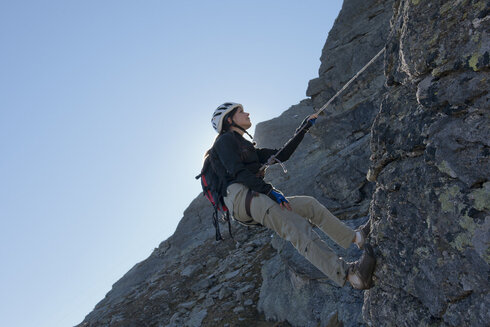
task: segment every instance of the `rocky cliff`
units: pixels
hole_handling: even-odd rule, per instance
[[[490,319],[489,270],[490,182],[489,146],[490,142],[489,99],[489,3],[485,1],[396,1],[386,50],[385,72],[387,89],[372,128],[370,180],[377,181],[370,211],[373,222],[372,239],[380,257],[376,273],[377,286],[365,294],[364,319],[374,325],[405,326],[488,326]]]
[[[312,194],[353,228],[372,218],[371,241],[379,258],[375,276],[375,287],[365,292],[335,286],[295,251],[292,246],[264,228],[248,228],[233,223],[234,238],[216,244],[211,220],[212,212],[207,200],[199,195],[188,207],[174,235],[160,244],[150,257],[134,267],[114,285],[112,289],[79,326],[483,326],[489,320],[489,187],[489,147],[488,79],[489,71],[488,4],[483,1],[456,0],[452,1],[408,1],[346,0],[322,51],[319,76],[309,82],[306,99],[288,109],[280,116],[257,126],[255,138],[260,146],[279,147],[287,140],[303,118],[318,109],[382,48],[386,47],[385,57],[374,63],[329,107],[287,164],[288,175],[279,167],[270,167],[266,178],[287,195]],[[330,243],[340,255],[352,261],[361,253],[353,247],[345,251]]]

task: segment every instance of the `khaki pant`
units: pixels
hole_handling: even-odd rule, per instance
[[[299,196],[287,197],[293,211],[282,208],[274,201],[264,194],[253,197],[250,209],[252,217],[247,216],[245,205],[245,200],[248,188],[242,184],[234,183],[227,188],[227,195],[224,199],[226,205],[233,214],[234,218],[239,221],[250,224],[259,223],[275,231],[279,236],[288,241],[308,260],[328,277],[340,286],[345,285],[347,265],[318,235],[312,228],[312,224],[316,225],[334,241],[344,248],[348,248],[354,240],[355,232],[336,217],[313,197],[305,196]]]

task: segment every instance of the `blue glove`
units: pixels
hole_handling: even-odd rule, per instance
[[[303,131],[307,132],[316,122],[316,119],[318,118],[310,119],[308,121],[309,116],[307,116],[303,121],[300,126],[296,129],[296,133],[298,133],[299,130],[303,129]],[[304,129],[303,128],[304,126]]]
[[[279,204],[283,203],[289,203],[282,193],[279,192],[275,190],[271,190],[269,193],[269,196]]]

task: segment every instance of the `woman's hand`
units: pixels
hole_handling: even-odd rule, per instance
[[[308,118],[308,120],[316,120],[318,117],[318,113],[317,113],[310,115]]]
[[[292,210],[291,206],[290,206],[289,202],[280,191],[275,190],[271,190],[269,193],[271,198],[277,202],[280,206],[281,208],[285,208],[290,211]]]
[[[306,117],[302,122],[300,126],[296,129],[295,133],[297,133],[303,130],[306,132],[315,124],[316,120],[318,117],[318,113],[315,113],[311,115]]]
[[[316,113],[311,115],[310,115],[307,120],[307,121],[311,123],[311,126],[313,126],[316,122],[317,117],[318,119],[318,113]]]
[[[289,203],[290,202],[282,202],[280,205],[281,208],[286,209],[290,211],[292,211],[292,209]]]

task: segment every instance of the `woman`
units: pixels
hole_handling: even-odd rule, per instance
[[[290,241],[301,254],[338,285],[342,287],[347,280],[355,289],[366,289],[371,287],[375,260],[373,250],[368,244],[364,245],[368,227],[354,231],[333,215],[313,197],[305,196],[286,197],[263,179],[263,173],[260,169],[277,150],[273,149],[257,148],[250,142],[243,138],[244,133],[250,136],[246,131],[252,125],[248,114],[244,110],[242,104],[227,102],[217,108],[212,116],[212,126],[219,133],[214,146],[215,152],[226,171],[226,193],[222,194],[226,205],[237,221],[247,225],[260,224],[273,230],[284,239]],[[360,260],[353,263],[346,262],[335,254],[313,229],[311,224],[316,225],[334,241],[345,249],[353,243],[365,250]],[[295,135],[277,157],[278,161],[286,161],[293,153],[310,127],[315,123],[318,114],[313,114],[305,119]]]

